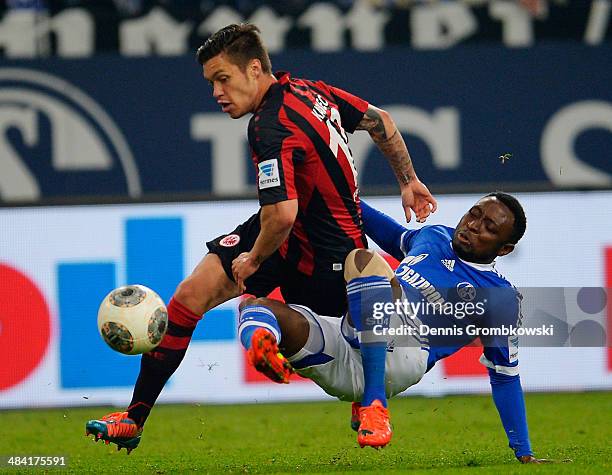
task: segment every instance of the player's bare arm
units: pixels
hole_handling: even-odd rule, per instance
[[[298,209],[298,199],[293,199],[262,206],[260,215],[261,225],[261,230],[251,251],[239,255],[232,263],[232,272],[241,292],[245,290],[244,280],[256,272],[262,262],[276,251],[287,238],[290,233],[296,218]]]
[[[357,126],[357,130],[367,130],[373,140],[384,155],[392,168],[401,187],[407,185],[413,180],[417,178],[407,147],[402,137],[389,114],[385,111],[369,104],[362,120]]]
[[[405,211],[407,222],[411,219],[411,209],[415,212],[418,222],[424,222],[431,212],[436,211],[437,203],[427,188],[418,178],[414,169],[411,158],[404,140],[389,113],[370,104],[356,130],[366,130],[379,149],[383,154],[394,172],[400,186],[402,198],[402,205]]]

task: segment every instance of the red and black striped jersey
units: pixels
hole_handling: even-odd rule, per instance
[[[253,160],[257,169],[257,184],[259,199],[261,206],[298,198],[298,214],[291,233],[279,250],[283,258],[304,274],[325,273],[342,270],[345,257],[351,249],[367,247],[361,219],[356,172],[346,134],[354,132],[368,107],[366,101],[323,82],[292,78],[288,73],[276,73],[278,81],[271,86],[249,123],[248,138]]]

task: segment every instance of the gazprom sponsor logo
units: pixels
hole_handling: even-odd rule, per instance
[[[429,254],[428,253],[424,253],[416,256],[409,255],[404,258],[401,263],[401,264],[409,266],[415,265],[419,263],[429,256]]]
[[[89,96],[79,88],[56,76],[39,71],[19,68],[0,68],[0,175],[0,199],[7,201],[34,201],[43,196],[74,194],[119,194],[127,192],[132,198],[141,195],[140,177],[130,148],[122,133],[111,117]]]
[[[428,254],[422,254],[418,256],[407,256],[402,262],[395,273],[396,277],[407,283],[420,292],[424,299],[425,299],[430,303],[437,303],[444,304],[445,300],[437,289],[426,279],[409,266],[416,262],[420,262],[428,256]]]

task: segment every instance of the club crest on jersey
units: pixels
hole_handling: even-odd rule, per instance
[[[278,159],[269,159],[262,162],[258,164],[258,186],[259,190],[277,186],[281,185],[280,184],[280,177],[279,170]]]
[[[472,284],[468,282],[460,282],[456,287],[458,295],[462,300],[467,301],[473,301],[476,296],[476,290]]]
[[[240,241],[240,236],[236,234],[231,234],[226,236],[220,241],[220,245],[226,247],[232,247],[237,245]]]

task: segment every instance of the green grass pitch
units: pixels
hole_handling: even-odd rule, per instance
[[[147,424],[140,447],[127,456],[125,451],[116,452],[115,447],[93,442],[84,436],[84,421],[110,412],[110,408],[74,408],[47,410],[0,411],[0,455],[67,455],[69,468],[51,472],[142,473],[268,473],[291,472],[311,473],[368,471],[373,473],[413,471],[431,474],[446,473],[612,473],[612,393],[570,393],[566,394],[526,394],[532,444],[538,456],[564,461],[553,465],[526,467],[514,460],[490,396],[458,396],[439,398],[408,397],[392,400],[390,405],[394,432],[392,443],[381,451],[357,447],[355,434],[349,427],[350,407],[348,403],[334,402],[213,406],[196,404],[156,407]],[[19,470],[5,468],[0,471],[14,474]],[[42,469],[30,470],[41,474]]]

